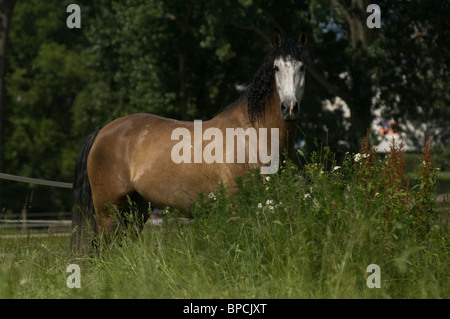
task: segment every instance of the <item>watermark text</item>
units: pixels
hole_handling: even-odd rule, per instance
[[[279,163],[279,128],[270,128],[270,142],[269,144],[268,128],[261,128],[257,131],[255,127],[250,127],[244,130],[243,128],[225,128],[225,138],[221,129],[213,127],[208,128],[203,131],[202,120],[195,120],[193,132],[184,127],[180,127],[173,130],[171,136],[171,140],[180,140],[172,147],[171,154],[171,158],[173,162],[177,164],[184,163],[239,163],[246,163],[253,164],[260,163],[267,166],[261,166],[261,174],[273,174],[278,171]],[[203,147],[203,141],[212,141],[207,144]]]

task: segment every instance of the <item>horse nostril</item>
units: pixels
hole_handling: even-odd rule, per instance
[[[297,101],[289,100],[290,101],[286,100],[281,103],[281,109],[283,116],[290,118],[295,118],[297,115],[299,111],[299,104]]]
[[[299,106],[298,102],[295,102],[292,108],[292,113],[296,114],[299,110]]]

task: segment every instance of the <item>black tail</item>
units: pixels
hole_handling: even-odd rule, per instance
[[[91,189],[87,169],[87,159],[92,146],[98,134],[99,130],[97,130],[86,137],[76,162],[75,171],[75,175],[72,192],[72,199],[73,203],[72,214],[72,233],[71,242],[72,250],[77,253],[82,253],[87,251],[92,245],[95,226],[94,210]]]

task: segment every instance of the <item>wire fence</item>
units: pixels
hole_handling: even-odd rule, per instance
[[[0,179],[8,180],[33,184],[48,186],[71,189],[74,185],[72,183],[60,182],[48,180],[39,179],[20,176],[2,173],[0,173]]]
[[[39,237],[52,235],[53,236],[70,236],[72,212],[46,212],[29,214],[25,204],[20,214],[0,214],[0,238],[9,238],[26,237],[30,236]],[[32,184],[54,187],[70,189],[74,186],[72,183],[61,182],[20,176],[2,173],[0,173],[0,179]]]

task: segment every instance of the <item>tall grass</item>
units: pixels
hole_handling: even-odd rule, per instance
[[[0,286],[0,297],[41,298],[274,298],[450,298],[448,203],[445,209],[437,210],[434,204],[435,169],[426,155],[429,150],[425,147],[424,156],[418,166],[416,186],[411,189],[404,174],[404,155],[400,146],[394,146],[386,158],[378,159],[367,139],[363,143],[359,154],[347,154],[343,163],[338,166],[331,151],[326,147],[313,154],[300,169],[288,162],[274,175],[262,175],[255,171],[236,181],[239,191],[232,196],[227,196],[227,188],[221,187],[217,193],[200,195],[192,211],[195,221],[189,225],[175,224],[147,229],[139,236],[118,234],[114,241],[89,256],[78,258],[66,254],[62,246],[43,242],[28,250],[18,244],[14,247],[1,243]],[[81,267],[81,289],[69,289],[66,285],[66,267],[73,262]],[[381,288],[368,288],[365,281],[370,274],[366,270],[369,264],[379,264],[381,272]],[[172,211],[167,217],[177,217]]]

